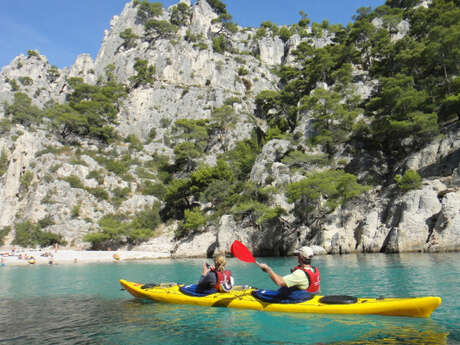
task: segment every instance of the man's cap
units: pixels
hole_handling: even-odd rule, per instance
[[[308,246],[304,246],[298,249],[293,253],[298,254],[305,258],[309,259],[313,257],[314,256],[314,252],[312,248]]]

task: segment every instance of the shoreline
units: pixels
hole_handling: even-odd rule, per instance
[[[206,259],[205,256],[178,257],[165,253],[155,253],[151,251],[121,250],[100,251],[69,249],[57,249],[48,247],[43,249],[30,249],[20,248],[14,251],[6,248],[0,250],[0,267],[15,266],[25,266],[62,264],[73,265],[80,264],[103,263],[113,263],[143,261],[151,261],[173,259]],[[404,253],[391,253],[400,255],[411,254],[446,254],[452,252],[408,252]],[[31,256],[36,260],[33,264],[29,262]],[[381,254],[383,253],[364,253],[363,255]],[[333,254],[319,254],[322,256],[335,255]],[[349,255],[347,254],[336,254],[339,255]],[[358,253],[348,253],[352,255]],[[24,258],[27,254],[27,259]]]
[[[94,251],[58,249],[41,250],[37,249],[21,249],[13,252],[6,250],[0,251],[1,267],[14,266],[24,266],[62,264],[76,264],[101,263],[143,261],[163,259],[170,259],[169,255],[162,254],[158,255],[147,251],[130,251],[126,250],[106,251]],[[34,262],[30,261],[33,256]]]

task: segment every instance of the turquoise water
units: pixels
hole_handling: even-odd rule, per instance
[[[460,304],[458,296],[460,284],[460,253],[447,254],[351,255],[315,257],[315,263],[322,271],[322,294],[343,294],[367,297],[397,297],[431,295],[441,296],[444,302],[429,319],[398,317],[275,313],[219,308],[162,304],[135,300],[125,291],[120,291],[119,278],[142,282],[175,282],[194,283],[199,277],[203,260],[160,260],[155,262],[11,267],[0,267],[0,344],[44,344],[111,344],[311,344],[460,344]],[[236,283],[274,289],[274,285],[256,265],[242,263],[235,259],[228,259],[228,265],[236,278]],[[267,258],[263,260],[277,272],[284,274],[295,264],[295,258]]]

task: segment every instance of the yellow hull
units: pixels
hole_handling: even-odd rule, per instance
[[[252,296],[251,292],[254,289],[245,289],[232,291],[228,293],[217,293],[209,295],[205,297],[195,297],[186,295],[179,291],[179,285],[167,286],[157,286],[150,288],[142,289],[143,284],[120,280],[121,285],[132,295],[137,298],[148,299],[159,302],[177,304],[188,304],[213,307],[222,307],[257,310],[263,311],[276,312],[314,313],[327,314],[369,314],[393,316],[429,317],[432,313],[441,303],[441,297],[395,298],[376,299],[372,298],[358,298],[357,302],[352,304],[325,304],[318,301],[323,296],[316,296],[312,299],[301,303],[291,304],[268,303],[259,300]]]

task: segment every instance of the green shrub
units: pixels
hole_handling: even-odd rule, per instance
[[[21,84],[25,86],[29,86],[33,84],[33,82],[32,78],[31,78],[27,76],[25,77],[19,77],[18,79]]]
[[[60,135],[64,140],[71,134],[83,137],[88,137],[96,139],[106,143],[113,141],[117,136],[112,126],[116,123],[118,111],[119,99],[126,95],[126,87],[113,81],[110,81],[103,85],[91,85],[84,83],[81,78],[69,78],[68,85],[74,90],[67,98],[69,103],[61,104],[57,103],[46,109],[46,115],[51,121],[52,126]]]
[[[206,218],[202,212],[199,208],[195,208],[191,210],[185,210],[185,218],[184,225],[183,225],[186,230],[198,230],[198,229],[206,224]]]
[[[6,106],[5,112],[6,116],[10,117],[12,122],[21,124],[25,126],[29,126],[33,124],[39,123],[43,116],[43,112],[37,107],[32,104],[32,101],[29,96],[21,92],[19,92],[14,94],[14,103]]]
[[[131,28],[128,28],[121,32],[119,36],[124,40],[123,45],[126,49],[129,49],[135,47],[135,41],[140,37],[134,33]]]
[[[0,118],[0,134],[5,134],[9,132],[11,128],[11,124],[12,125],[10,120],[6,118],[2,118],[1,120]]]
[[[54,204],[55,202],[53,198],[54,193],[53,192],[49,190],[46,195],[42,198],[41,203],[46,204]]]
[[[199,42],[195,44],[194,43],[193,48],[198,48],[201,52],[201,50],[205,50],[208,49],[208,44],[207,44],[204,42]]]
[[[137,87],[145,85],[154,83],[154,75],[156,71],[155,66],[149,65],[147,60],[137,59],[134,65],[134,70],[138,73],[128,78],[131,83],[133,88],[137,88]]]
[[[156,177],[156,175],[152,173],[148,170],[143,167],[139,166],[135,170],[137,177],[144,179],[155,179]]]
[[[227,5],[220,0],[207,0],[208,3],[218,15],[227,13],[226,6]]]
[[[143,148],[143,146],[140,141],[135,134],[130,134],[126,137],[125,142],[130,143],[129,149],[131,150],[129,151],[134,150],[141,151]]]
[[[184,220],[175,233],[176,238],[181,238],[187,235],[187,234],[195,231],[206,224],[207,220],[203,213],[198,209],[200,208],[196,208],[191,210],[185,210],[184,216]]]
[[[149,1],[145,0],[134,0],[133,5],[134,7],[138,7],[137,16],[140,20],[144,21],[150,18],[159,16],[161,15],[163,11],[163,7],[161,3],[159,2],[149,3]]]
[[[104,182],[104,177],[100,171],[96,170],[91,170],[86,177],[87,179],[91,179],[94,178],[98,183],[99,184],[103,184]]]
[[[42,150],[37,152],[35,155],[35,157],[39,157],[42,155],[46,154],[51,153],[54,155],[59,155],[64,153],[68,154],[72,152],[72,151],[71,147],[67,146],[56,147],[50,146],[46,146],[46,148]]]
[[[35,57],[40,58],[40,57],[39,53],[35,50],[28,50],[28,58]]]
[[[358,183],[355,175],[346,173],[342,170],[329,170],[315,173],[314,173],[297,182],[295,182],[287,186],[286,196],[289,202],[295,202],[296,211],[296,215],[302,219],[307,216],[309,212],[317,211],[321,214],[326,214],[331,212],[341,205],[343,205],[349,200],[360,195],[368,190],[369,186],[364,186]]]
[[[125,156],[125,157],[120,160],[115,160],[107,159],[103,160],[105,166],[107,170],[114,173],[119,176],[122,176],[128,172],[130,164],[131,163],[130,158]]]
[[[94,233],[90,233],[86,234],[83,238],[83,242],[84,241],[91,243],[92,247],[92,249],[98,250],[99,249],[105,249],[108,247],[108,243],[105,247],[103,243],[110,241],[110,236],[108,233],[100,232],[96,232]]]
[[[164,39],[173,37],[178,30],[178,26],[172,24],[167,21],[163,20],[150,19],[146,22],[145,26],[146,38],[150,41],[158,38],[162,38]]]
[[[29,189],[31,185],[32,179],[33,181],[34,176],[33,172],[29,171],[26,171],[25,173],[20,176],[20,189],[25,192],[27,192]]]
[[[59,170],[62,166],[62,164],[56,164],[52,166],[51,166],[49,170],[50,174],[51,172],[52,174],[57,172],[57,170]]]
[[[420,175],[414,170],[406,170],[403,176],[399,175],[399,174],[395,176],[395,183],[396,181],[398,187],[402,192],[406,192],[410,190],[418,189],[420,188],[422,183],[422,179]]]
[[[11,226],[6,226],[1,229],[0,230],[0,245],[4,245],[5,244],[4,241],[5,237],[11,232]]]
[[[279,29],[279,35],[283,42],[287,42],[292,35],[292,33],[287,27],[283,27]]]
[[[114,196],[118,198],[127,199],[131,191],[129,187],[122,188],[118,187],[114,189],[113,188],[112,192]]]
[[[118,187],[112,190],[112,194],[111,203],[118,208],[124,200],[126,200],[131,192],[129,187],[122,188]]]
[[[8,80],[9,85],[10,83],[11,91],[15,92],[19,90],[19,85],[15,79],[10,79],[12,80]]]
[[[242,103],[241,99],[240,98],[235,96],[236,97],[231,97],[227,98],[224,102],[224,105],[227,105],[232,106],[236,103]]]
[[[151,181],[145,181],[141,188],[142,194],[145,195],[152,195],[160,199],[163,199],[166,191],[166,187],[161,183],[155,183]]]
[[[107,191],[104,188],[98,187],[94,188],[87,188],[87,191],[94,196],[99,200],[109,200],[109,195]]]
[[[4,175],[6,172],[8,168],[8,164],[9,162],[7,152],[3,149],[0,156],[0,177]]]
[[[184,40],[191,43],[195,42],[199,42],[197,41],[201,40],[202,36],[201,34],[193,34],[188,28],[184,37]]]
[[[53,82],[57,80],[60,76],[60,74],[59,70],[56,66],[52,66],[47,72],[47,77],[48,81],[52,83]]]
[[[24,222],[18,223],[15,224],[15,238],[12,243],[18,245],[25,247],[36,247],[37,245],[41,247],[45,247],[50,246],[56,243],[66,245],[66,243],[62,237],[62,235],[49,232],[45,231],[42,231],[40,225],[32,223],[29,220]]]
[[[116,248],[124,244],[137,244],[148,239],[153,235],[153,231],[161,222],[159,214],[159,204],[154,204],[152,207],[148,207],[136,214],[132,221],[128,221],[124,216],[110,214],[103,217],[98,223],[101,228],[99,232],[88,234],[84,236],[83,240],[91,243],[93,249],[105,249],[109,247]]]
[[[227,41],[224,35],[220,34],[213,38],[213,50],[218,53],[223,54],[224,54],[227,49],[228,42]]]
[[[76,203],[78,204],[74,205],[71,211],[71,217],[74,218],[78,218],[80,214],[81,204],[82,203]]]
[[[73,165],[77,165],[88,166],[88,165],[85,161],[78,157],[74,158],[72,158],[69,162],[69,164]]]
[[[287,156],[283,157],[282,162],[290,167],[298,167],[296,168],[306,167],[311,164],[322,166],[327,165],[329,161],[328,155],[324,153],[325,154],[310,154],[295,150],[290,152]]]
[[[149,140],[151,141],[151,140],[155,139],[156,135],[157,135],[156,128],[152,127],[149,132],[148,135]]]
[[[52,216],[50,215],[48,215],[38,221],[38,224],[42,229],[55,224],[55,223]]]
[[[170,125],[172,121],[171,119],[167,118],[161,118],[160,121],[161,128],[168,128]]]
[[[187,4],[180,2],[172,9],[171,16],[170,20],[172,24],[179,26],[185,26],[190,19],[192,13],[190,8]]]
[[[238,70],[238,75],[243,76],[249,74],[249,72],[245,67],[241,66]]]
[[[159,212],[160,208],[160,203],[154,203],[151,207],[147,207],[143,210],[137,213],[133,219],[130,224],[130,230],[137,229],[146,229],[150,230],[150,235],[152,234],[154,229],[162,223]],[[132,235],[128,232],[128,238]]]
[[[62,235],[46,231],[41,231],[39,235],[38,243],[40,247],[48,247],[53,245],[57,243],[61,245],[65,245],[68,243],[63,239]]]
[[[70,175],[70,176],[62,178],[62,180],[70,184],[71,188],[75,188],[84,189],[84,185],[78,176],[74,175]]]

